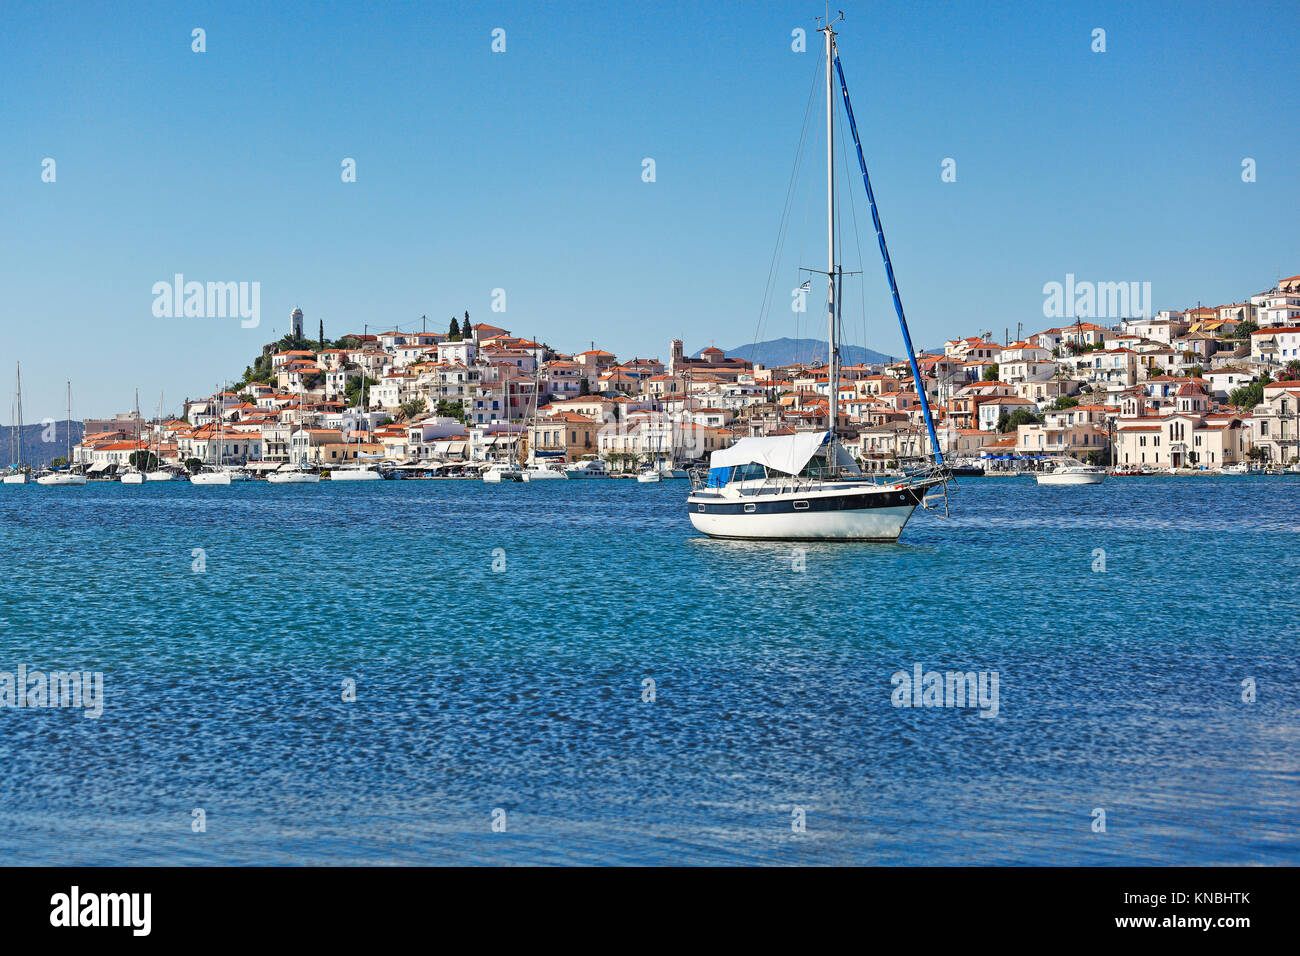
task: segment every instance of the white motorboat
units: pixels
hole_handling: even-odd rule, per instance
[[[1104,470],[1098,466],[1088,465],[1076,459],[1070,458],[1056,459],[1057,464],[1051,471],[1036,473],[1035,478],[1039,485],[1074,485],[1099,484],[1103,482],[1106,476]]]
[[[656,483],[660,482],[663,476],[659,470],[649,469],[638,473],[637,478],[638,483]]]
[[[1244,461],[1225,466],[1220,470],[1223,475],[1235,476],[1248,475],[1251,473],[1248,464]]]
[[[517,465],[512,462],[505,461],[494,463],[482,473],[482,480],[489,483],[520,482],[524,481],[524,471]]]
[[[605,462],[597,456],[586,456],[565,470],[566,477],[570,479],[607,479],[611,477]]]
[[[836,258],[836,216],[834,107],[835,91],[841,91],[848,125],[854,139],[863,182],[915,383],[921,380],[855,125],[846,83],[836,50],[834,26],[843,15],[819,28],[825,39],[827,225],[827,289],[828,353],[828,430],[767,437],[747,437],[711,454],[708,472],[695,475],[687,504],[692,526],[711,537],[744,539],[896,541],[918,505],[930,506],[926,493],[935,488],[946,488],[947,479],[924,386],[917,391],[937,468],[882,484],[863,474],[853,457],[836,439],[840,384],[838,334],[841,322],[840,295],[843,270]]]

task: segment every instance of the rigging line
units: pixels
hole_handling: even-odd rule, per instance
[[[907,354],[936,465],[943,466],[944,460],[937,438],[933,418],[913,347],[878,211],[874,198],[841,63],[837,54],[834,58],[834,65],[838,76],[850,130],[853,136],[866,194],[883,261]]]
[[[762,330],[771,307],[774,290],[777,265],[784,243],[795,185],[807,135],[813,101],[820,84],[817,71],[815,71],[813,84],[810,90],[791,175],[787,187],[786,195],[778,230],[777,242],[770,261],[768,277],[765,284],[756,327],[754,346],[760,341]]]
[[[816,100],[817,93],[821,90],[822,82],[820,70],[815,70],[809,98],[806,108],[798,160],[801,164],[807,151],[808,134],[811,127],[812,105]],[[770,312],[775,300],[775,285],[779,273],[775,271],[769,276],[772,283],[771,297],[768,302],[768,315],[765,319],[770,317]],[[783,258],[784,246],[788,238],[788,232],[781,238],[780,253],[775,264],[777,271]],[[799,184],[797,166],[794,181],[795,192],[790,196],[790,212],[792,212]],[[804,232],[801,236],[801,244],[806,235],[806,212]],[[811,179],[812,164],[808,165]],[[796,269],[796,282],[799,274]],[[811,198],[811,185],[809,194]]]
[[[853,177],[849,175],[847,148],[845,137],[840,137],[841,151],[841,160],[845,176],[845,180],[848,184],[849,199],[848,204],[850,209],[858,258],[858,262],[860,275],[858,280],[859,286],[861,307],[863,336],[861,343],[862,347],[866,347],[867,322],[865,296],[865,260],[862,250],[858,222],[856,218],[856,201],[854,197]],[[841,311],[841,326],[843,323],[843,315]]]
[[[809,180],[802,227],[800,233],[800,246],[798,259],[796,263],[796,273],[795,280],[797,285],[801,285],[802,275],[800,270],[801,264],[805,259],[806,246],[808,233],[808,222],[813,200],[813,164],[809,163],[808,168]],[[793,359],[797,365],[802,358],[799,329],[800,322],[799,313],[795,313],[796,317],[795,351]],[[821,88],[821,72],[819,68],[815,80],[814,93]]]

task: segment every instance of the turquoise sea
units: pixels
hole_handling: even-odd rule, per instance
[[[1300,479],[1111,478],[1099,487],[1041,488],[1028,479],[965,479],[952,491],[952,518],[919,512],[898,544],[748,544],[699,538],[685,517],[685,482],[553,482],[497,486],[451,481],[303,485],[0,487],[0,671],[102,671],[105,707],[96,720],[73,708],[0,708],[0,850],[9,864],[1294,864],[1300,862],[1300,557]],[[986,719],[971,707],[894,707],[892,674],[921,670],[998,672],[998,716]]]

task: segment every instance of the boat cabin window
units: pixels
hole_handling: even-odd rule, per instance
[[[742,465],[736,466],[733,470],[730,480],[735,481],[759,480],[765,479],[767,475],[767,471],[765,466],[759,463],[749,463]]]
[[[800,473],[800,477],[813,478],[818,478],[827,477],[829,473],[828,460],[826,455],[820,453],[811,457]]]

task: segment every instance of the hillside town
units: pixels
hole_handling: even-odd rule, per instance
[[[447,332],[353,331],[334,340],[307,337],[302,310],[293,310],[290,334],[264,347],[240,380],[201,398],[189,398],[176,418],[132,412],[85,422],[84,438],[73,450],[73,469],[104,478],[139,464],[191,473],[217,464],[256,475],[289,466],[327,471],[363,461],[408,476],[475,475],[495,462],[603,461],[612,475],[630,474],[652,462],[685,467],[742,438],[827,429],[830,388],[838,389],[839,436],[866,472],[889,473],[932,454],[921,410],[920,389],[928,396],[944,458],[998,473],[1065,456],[1123,471],[1218,470],[1229,466],[1286,467],[1300,456],[1300,280],[1297,274],[1237,303],[1158,313],[1105,325],[1080,320],[998,343],[990,332],[956,338],[917,356],[919,383],[908,361],[843,366],[833,384],[825,362],[768,367],[709,348],[690,358],[679,338],[668,342],[667,358],[621,357],[595,346],[569,355],[490,323],[452,320]]]

